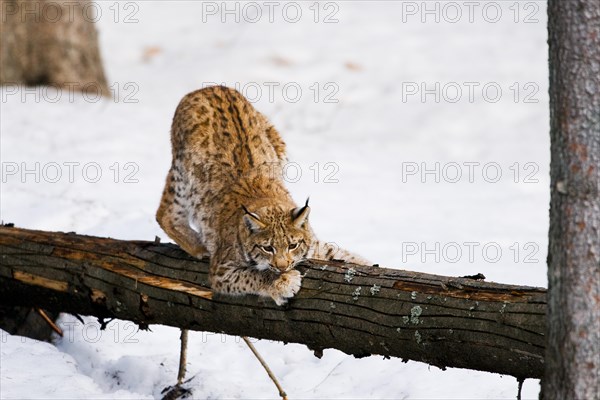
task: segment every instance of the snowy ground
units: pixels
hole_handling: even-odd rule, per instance
[[[548,170],[549,158],[545,2],[365,2],[227,3],[228,15],[222,2],[102,2],[98,26],[107,76],[117,97],[112,102],[38,88],[28,92],[4,87],[1,92],[1,149],[2,169],[1,220],[27,228],[67,231],[126,239],[166,238],[153,219],[170,159],[169,126],[177,102],[185,93],[214,82],[237,87],[274,122],[286,140],[292,165],[288,170],[289,187],[298,202],[311,195],[312,224],[321,237],[351,249],[384,266],[448,275],[484,274],[490,281],[546,286],[545,264],[548,209]],[[68,335],[51,345],[1,333],[0,398],[153,398],[174,381],[177,368],[179,331],[154,325],[151,332],[138,332],[131,323],[116,320],[102,333],[91,318],[83,325],[68,315],[60,320]],[[419,363],[373,357],[358,360],[329,349],[319,361],[304,346],[260,341],[256,344],[292,398],[494,398],[515,398],[517,385],[514,378],[465,370],[442,370]],[[194,398],[276,398],[277,392],[244,344],[236,337],[192,332],[188,370]],[[524,386],[524,398],[537,398],[540,383],[529,379]]]

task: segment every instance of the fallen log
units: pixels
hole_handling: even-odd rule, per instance
[[[300,292],[284,307],[278,307],[271,300],[252,296],[235,297],[212,293],[208,287],[208,258],[200,260],[189,256],[175,245],[144,241],[126,241],[67,233],[45,232],[2,226],[0,230],[0,304],[7,306],[41,307],[48,310],[134,321],[143,328],[153,323],[200,331],[206,331],[305,344],[318,355],[326,348],[334,348],[357,357],[380,355],[424,362],[441,368],[452,367],[472,369],[515,376],[520,379],[543,376],[546,320],[546,289],[493,283],[474,279],[439,276],[408,271],[311,260],[298,267],[305,275]]]

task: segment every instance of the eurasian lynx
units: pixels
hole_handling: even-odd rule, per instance
[[[308,221],[310,209],[308,204],[298,208],[285,187],[281,172],[286,160],[284,143],[275,128],[238,91],[220,86],[215,86],[193,92],[185,96],[177,107],[172,124],[172,162],[156,218],[163,230],[189,254],[198,257],[210,254],[210,281],[214,291],[235,294],[251,293],[270,297],[280,306],[297,293],[301,285],[301,273],[293,268],[305,258],[340,259],[359,264],[368,264],[362,258],[316,239]]]

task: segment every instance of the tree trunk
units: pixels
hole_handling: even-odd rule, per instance
[[[234,297],[210,293],[207,280],[208,260],[193,259],[175,245],[136,241],[129,241],[0,227],[0,301],[3,305],[37,307],[57,311],[131,320],[145,327],[149,324],[163,324],[186,329],[208,331],[305,344],[318,355],[326,348],[334,348],[359,357],[375,354],[425,362],[440,367],[466,368],[512,375],[518,378],[540,378],[543,372],[546,293],[544,289],[491,283],[467,278],[452,278],[399,270],[351,265],[335,262],[308,261],[299,267],[305,274],[300,292],[284,307],[277,307],[271,300],[254,296]]]
[[[548,320],[546,366],[542,388],[544,399],[598,399],[600,383],[600,199],[599,195],[600,169],[600,2],[579,0],[550,0],[548,6],[549,56],[550,65],[551,191],[548,265]]]
[[[26,0],[1,0],[0,13],[0,85],[20,86],[54,85],[92,94],[109,95],[99,50],[96,30],[93,21],[98,17],[95,13],[99,5],[88,0],[70,1]]]

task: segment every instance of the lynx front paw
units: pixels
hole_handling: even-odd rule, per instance
[[[293,297],[300,289],[302,276],[300,272],[296,270],[291,270],[281,275],[273,282],[272,287],[268,292],[278,306],[285,304],[289,298]]]

